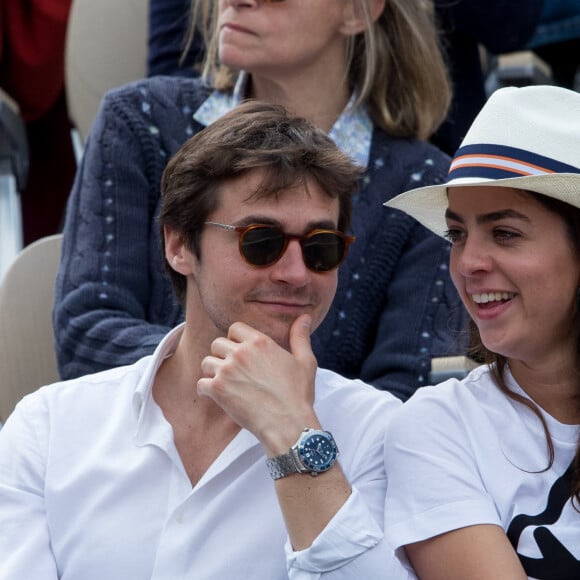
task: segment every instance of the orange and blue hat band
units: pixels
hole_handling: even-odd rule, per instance
[[[503,179],[527,176],[534,176],[558,173],[580,173],[580,168],[545,157],[522,149],[506,146],[482,144],[473,144],[461,147],[457,152],[451,163],[447,180],[462,178]]]

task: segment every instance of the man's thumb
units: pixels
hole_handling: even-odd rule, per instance
[[[290,346],[292,354],[299,358],[303,356],[312,356],[311,340],[310,339],[312,319],[308,314],[302,314],[294,321],[290,329]]]

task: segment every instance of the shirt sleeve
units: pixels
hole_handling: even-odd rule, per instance
[[[463,421],[463,417],[451,400],[438,396],[433,391],[438,387],[426,387],[398,409],[387,429],[385,448],[385,463],[388,475],[388,485],[385,508],[385,535],[392,549],[396,550],[402,546],[470,525],[485,524],[502,525],[492,498],[488,494],[480,474],[471,436]]]
[[[384,539],[382,530],[370,514],[360,493],[353,489],[353,493],[332,520],[309,548],[301,551],[293,551],[289,541],[285,546],[290,580],[351,580],[352,578],[401,580],[415,578],[414,574],[405,569],[396,558]]]
[[[44,476],[46,460],[43,447],[47,444],[48,436],[43,427],[46,423],[45,410],[31,409],[31,399],[25,399],[16,408],[0,432],[0,579],[57,580],[58,576],[55,560],[51,550],[44,495]]]
[[[384,464],[384,436],[386,425],[393,412],[401,404],[394,397],[386,396],[383,400],[375,402],[365,419],[350,428],[351,439],[356,442],[346,458],[343,468],[352,485],[351,495],[307,550],[293,551],[291,544],[288,540],[285,546],[289,579],[294,580],[345,580],[355,578],[370,580],[382,578],[393,580],[404,579],[408,577],[384,539],[383,527],[384,515],[384,503],[387,479]],[[349,404],[354,416],[361,417],[353,400]]]

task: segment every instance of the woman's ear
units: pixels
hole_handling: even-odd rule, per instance
[[[177,272],[186,276],[191,273],[192,259],[192,254],[188,249],[181,234],[173,230],[166,225],[164,227],[165,256],[170,266]]]
[[[345,4],[345,17],[341,32],[346,35],[355,35],[367,29],[367,20],[360,2],[368,1],[369,18],[373,23],[376,22],[383,12],[385,7],[386,0],[348,0]]]

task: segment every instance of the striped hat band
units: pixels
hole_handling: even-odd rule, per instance
[[[580,92],[549,85],[535,85],[525,87],[504,87],[493,92],[473,122],[451,162],[449,172],[444,181],[408,190],[388,199],[384,205],[404,212],[438,235],[444,236],[447,229],[445,216],[449,201],[448,191],[459,187],[459,195],[485,195],[489,188],[506,188],[526,191],[554,199],[580,210]]]
[[[544,175],[556,173],[580,173],[580,168],[515,147],[487,144],[470,144],[462,147],[457,151],[450,166],[447,182],[457,179],[462,178],[502,179],[518,177]]]

